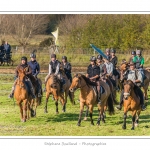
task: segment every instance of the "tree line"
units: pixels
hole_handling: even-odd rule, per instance
[[[51,32],[56,30],[57,27],[59,27],[59,46],[69,50],[69,49],[74,48],[90,48],[90,42],[101,48],[112,47],[119,50],[130,50],[138,48],[145,49],[150,49],[150,14],[11,14],[5,15],[7,14],[0,14],[0,39],[1,41],[5,40],[5,35],[11,35],[13,39],[15,39],[18,43],[25,50],[26,46],[30,44],[30,40],[33,35],[44,34],[51,34]]]

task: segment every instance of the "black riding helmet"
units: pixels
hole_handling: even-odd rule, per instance
[[[136,53],[137,52],[133,51],[132,50],[131,55],[136,55]]]
[[[30,58],[36,58],[36,54],[32,53],[30,54]]]
[[[21,56],[21,60],[25,60],[27,63],[27,57],[23,56],[22,58]]]
[[[90,61],[96,61],[97,60],[95,56],[91,56]]]
[[[111,49],[111,53],[116,53],[116,50],[115,49]]]
[[[99,55],[98,54],[97,59],[102,60],[103,59],[102,55]]]
[[[67,62],[67,57],[66,56],[62,56],[62,59],[65,59]]]

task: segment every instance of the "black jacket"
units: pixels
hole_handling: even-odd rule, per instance
[[[93,77],[97,75],[100,75],[100,68],[99,67],[95,65],[93,68],[91,64],[88,66],[87,73],[89,76],[89,78]]]

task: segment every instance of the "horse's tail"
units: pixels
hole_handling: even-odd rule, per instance
[[[69,89],[69,93],[68,93],[70,101],[71,101],[72,105],[75,105],[74,97],[74,93],[72,91],[71,93]]]
[[[111,95],[112,94],[110,94],[107,100],[108,109],[109,115],[110,115],[114,114],[114,110],[113,99]]]

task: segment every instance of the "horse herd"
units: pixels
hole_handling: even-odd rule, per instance
[[[99,114],[98,117],[97,121],[97,125],[100,125],[100,121],[101,121],[105,123],[106,114],[105,116],[105,113],[107,109],[109,113],[109,115],[113,115],[115,111],[114,110],[114,104],[117,104],[116,97],[116,89],[113,85],[108,76],[107,78],[107,75],[105,79],[100,81],[101,89],[101,104],[97,104],[97,93],[95,87],[96,87],[95,83],[92,82],[82,74],[77,74],[73,77],[72,82],[72,84],[63,71],[62,72],[63,76],[66,82],[63,88],[64,88],[64,93],[60,92],[60,85],[59,81],[56,76],[52,74],[49,78],[46,84],[46,101],[44,109],[44,113],[48,113],[47,105],[48,101],[50,95],[52,95],[55,101],[56,109],[56,114],[58,114],[59,113],[58,108],[58,103],[59,99],[62,105],[62,111],[65,112],[66,110],[67,99],[68,95],[71,101],[73,105],[74,103],[74,92],[78,89],[80,89],[79,101],[80,103],[80,109],[79,118],[77,124],[79,127],[81,124],[81,120],[84,108],[85,105],[86,107],[86,115],[84,119],[85,120],[87,119],[88,113],[89,112],[90,119],[91,123],[91,125],[95,125],[94,124],[92,116],[93,112],[93,108],[97,105]],[[26,122],[30,117],[32,117],[36,116],[36,109],[39,104],[40,104],[41,100],[42,99],[37,97],[34,101],[28,92],[28,91],[24,81],[25,81],[26,77],[25,72],[22,68],[18,70],[19,74],[18,79],[14,94],[14,97],[20,109],[21,119],[22,122]],[[119,83],[120,89],[124,88],[124,101],[123,105],[124,109],[124,119],[122,128],[126,130],[126,124],[127,112],[130,111],[132,112],[132,128],[130,129],[134,130],[135,127],[138,123],[139,116],[141,111],[140,100],[138,96],[134,93],[134,86],[133,82],[129,80],[130,81],[124,81],[123,85]],[[150,72],[146,70],[145,71],[146,79],[144,82],[144,87],[143,85],[145,99],[148,99],[147,93],[148,87],[150,80]],[[119,68],[120,75],[120,79],[121,79],[123,74],[126,70],[127,66],[127,64],[123,63]],[[42,85],[42,83],[40,79],[38,79],[41,85]]]

